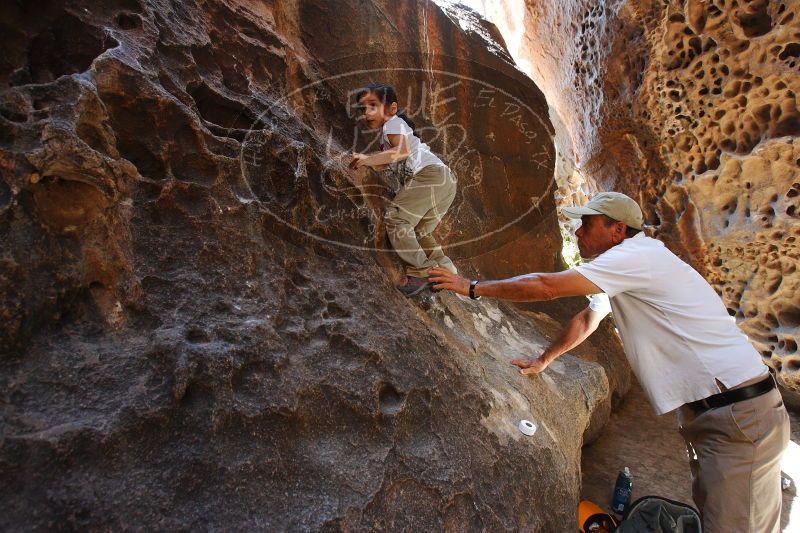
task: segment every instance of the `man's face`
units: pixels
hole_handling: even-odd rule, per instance
[[[577,239],[580,255],[585,259],[591,259],[601,254],[622,241],[625,237],[625,223],[617,222],[607,227],[604,215],[585,215],[581,217],[581,225],[575,232]]]
[[[390,119],[396,110],[397,104],[393,103],[388,106],[380,101],[374,93],[370,92],[361,97],[358,102],[362,114],[361,116],[370,129],[376,129],[382,127],[384,123]]]

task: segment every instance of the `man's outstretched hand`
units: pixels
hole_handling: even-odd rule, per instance
[[[524,375],[532,375],[537,374],[545,370],[549,364],[549,361],[542,357],[534,359],[516,359],[511,361],[511,364],[520,368],[520,373]]]
[[[433,289],[443,289],[453,291],[459,294],[468,295],[469,291],[470,280],[457,275],[441,267],[434,267],[429,270],[428,280],[434,283]]]
[[[466,296],[469,293],[470,280],[460,276],[440,267],[434,267],[429,270],[428,280],[434,284],[432,288],[450,290]],[[520,373],[524,375],[532,375],[540,373],[545,370],[552,359],[542,356],[534,359],[515,359],[511,361],[511,364],[520,368]]]

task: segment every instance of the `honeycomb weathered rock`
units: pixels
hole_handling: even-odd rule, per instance
[[[712,282],[730,312],[785,385],[800,391],[800,273],[796,270],[800,256],[800,115],[797,96],[800,91],[800,4],[793,1],[685,0],[677,2],[654,2],[647,0],[565,0],[550,2],[526,0],[522,19],[489,1],[487,12],[505,35],[526,30],[509,51],[543,89],[551,106],[560,160],[556,168],[561,205],[581,203],[596,189],[617,189],[638,199],[656,235]]]
[[[659,234],[684,251],[684,256],[709,279],[754,345],[787,385],[800,390],[797,344],[800,333],[800,275],[797,271],[800,249],[795,241],[800,235],[800,201],[796,199],[800,185],[800,116],[796,94],[800,89],[800,62],[793,53],[800,40],[800,6],[795,2],[769,2],[765,0],[746,3],[690,1],[664,10],[662,18],[667,29],[655,43],[633,111],[660,141],[658,148],[667,173],[644,172],[640,183],[641,197],[649,204],[648,219],[659,226]]]

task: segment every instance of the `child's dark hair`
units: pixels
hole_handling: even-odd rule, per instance
[[[399,104],[396,91],[392,86],[384,84],[371,83],[358,90],[356,94],[356,101],[358,101],[364,96],[369,93],[373,93],[379,100],[382,104],[390,104],[396,102]],[[407,116],[404,110],[398,110],[397,116],[404,120],[409,126],[411,128],[414,135],[418,136],[414,122]]]

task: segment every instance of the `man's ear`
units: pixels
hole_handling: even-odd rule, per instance
[[[623,222],[617,222],[614,226],[614,242],[618,244],[625,240],[625,236],[627,231],[627,225]]]

